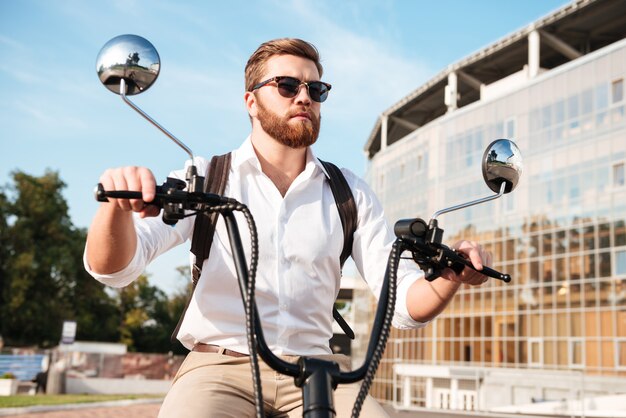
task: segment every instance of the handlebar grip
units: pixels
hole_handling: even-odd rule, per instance
[[[459,261],[466,266],[475,270],[486,276],[500,280],[501,280],[507,283],[511,282],[511,277],[509,274],[503,273],[498,272],[498,271],[486,266],[483,266],[482,270],[476,270],[470,260],[469,260],[462,254],[455,250],[454,249],[454,253],[458,259],[454,259],[456,265]],[[457,274],[461,272],[454,269]]]
[[[95,193],[96,200],[100,202],[109,202],[108,198],[131,199],[135,199],[142,200],[142,193],[134,191],[106,191],[101,183],[98,183]],[[151,202],[147,204],[155,204],[155,202]]]
[[[482,270],[476,270],[485,275],[496,279],[501,280],[507,283],[511,282],[511,277],[510,275],[505,273],[501,273],[489,267],[485,266],[483,266]]]

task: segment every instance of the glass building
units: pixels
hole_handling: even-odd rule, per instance
[[[491,194],[482,179],[481,164],[485,148],[496,138],[513,138],[524,156],[524,171],[517,189],[499,200],[439,216],[448,244],[460,239],[478,240],[494,254],[494,269],[512,274],[511,283],[491,280],[481,287],[462,287],[447,309],[425,329],[413,331],[393,331],[371,393],[401,409],[432,408],[521,412],[579,413],[601,407],[626,411],[626,117],[625,113],[626,45],[626,5],[623,1],[597,0],[572,3],[448,67],[381,115],[364,148],[369,159],[367,178],[383,204],[389,221],[412,217],[428,218],[437,210]]]

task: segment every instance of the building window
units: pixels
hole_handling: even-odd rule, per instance
[[[613,80],[611,92],[612,94],[612,103],[617,103],[622,101],[624,96],[623,89],[623,79],[619,79],[614,81]]]
[[[584,115],[589,114],[593,111],[593,91],[592,89],[588,89],[584,91],[583,91],[581,95],[582,112],[580,112]]]
[[[516,121],[515,117],[513,117],[506,120],[506,127],[505,138],[512,139],[516,138]]]
[[[554,104],[554,115],[555,123],[558,124],[563,123],[565,119],[565,102],[562,98]]]
[[[552,122],[552,119],[551,108],[549,105],[542,108],[541,123],[541,128],[547,128],[551,126]]]
[[[584,343],[583,339],[570,339],[569,344],[569,365],[572,367],[584,367],[584,358],[583,351]]]
[[[620,251],[615,251],[615,275],[626,275],[626,250],[618,250]]]
[[[528,362],[529,366],[534,367],[541,367],[543,364],[543,338],[528,338]]]
[[[612,172],[613,182],[612,180],[613,187],[621,187],[625,185],[625,167],[624,162],[620,162],[620,163],[613,164],[613,168]]]
[[[596,87],[595,94],[596,109],[601,110],[607,108],[609,103],[608,94],[608,86],[605,82]]]
[[[578,118],[579,114],[579,99],[578,95],[574,95],[570,97],[569,97],[567,101],[568,115],[568,119],[573,119]]]
[[[616,351],[615,349],[617,359],[616,360],[617,368],[622,370],[626,369],[626,338],[619,338],[615,340],[616,347]]]
[[[515,195],[513,194],[509,194],[506,199],[504,203],[504,212],[507,213],[512,213],[514,212],[516,208],[515,201]]]

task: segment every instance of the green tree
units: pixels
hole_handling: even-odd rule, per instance
[[[120,332],[123,341],[131,351],[146,352],[166,352],[183,353],[185,350],[180,343],[171,341],[171,335],[186,304],[186,296],[183,291],[170,298],[160,289],[150,284],[147,275],[142,275],[129,285],[119,290],[119,304],[122,315],[122,320]]]
[[[8,222],[9,211],[8,200],[6,195],[0,187],[0,337],[2,337],[4,330],[4,318],[2,315],[2,310],[1,306],[4,304],[4,300],[2,296],[4,287],[7,280],[7,261],[9,257],[9,245]]]
[[[89,277],[82,266],[82,255],[86,234],[85,230],[73,226],[69,217],[67,204],[61,193],[65,185],[56,172],[48,171],[40,178],[19,171],[12,173],[13,184],[6,187],[0,197],[0,236],[2,244],[0,248],[0,331],[7,345],[35,345],[46,347],[55,345],[59,342],[62,322],[67,319],[77,320],[79,339],[114,340],[118,339],[119,314],[114,301],[105,291],[103,286]]]
[[[117,289],[106,287],[88,275],[83,266],[82,258],[87,230],[73,226],[68,213],[68,205],[61,193],[65,185],[56,172],[47,171],[43,176],[37,177],[18,171],[12,174],[13,183],[0,188],[0,332],[6,345],[16,346],[33,345],[49,347],[59,343],[63,320],[75,320],[77,324],[77,340],[125,342],[130,350],[145,352],[166,352],[183,353],[187,351],[177,342],[171,343],[170,338],[186,305],[190,288],[186,287],[169,298],[164,292],[149,283],[148,277],[143,275],[125,288]],[[188,283],[189,267],[179,267],[178,271]]]

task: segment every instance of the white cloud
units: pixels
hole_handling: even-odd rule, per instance
[[[78,118],[74,117],[42,110],[41,108],[21,101],[19,101],[14,104],[15,109],[27,115],[28,117],[33,118],[35,123],[38,124],[40,129],[58,130],[69,129],[75,130],[88,128],[87,124]]]
[[[5,73],[16,81],[27,84],[38,84],[46,82],[45,79],[33,73],[24,70],[19,68],[15,68],[5,65],[0,65],[0,71]]]
[[[174,64],[169,69],[167,76],[163,78],[161,89],[165,91],[177,91],[172,96],[173,100],[184,100],[187,105],[194,105],[212,109],[219,109],[228,111],[241,112],[243,107],[242,101],[243,91],[243,84],[241,75],[226,70],[221,71],[210,68],[201,70]]]
[[[428,79],[435,71],[415,57],[407,57],[397,45],[394,31],[385,32],[384,27],[393,25],[394,19],[390,17],[385,25],[372,29],[358,14],[351,13],[351,9],[334,10],[340,6],[329,3],[295,1],[288,10],[283,4],[283,18],[303,24],[298,31],[302,37],[316,45],[320,52],[325,71],[323,79],[333,85],[329,99],[323,107],[322,139],[316,146],[322,159],[327,155],[339,164],[361,174],[364,161],[360,152],[376,123],[378,116]]]
[[[392,37],[373,38],[370,30],[366,36],[346,27],[340,22],[324,16],[336,16],[330,10],[326,13],[319,10],[320,5],[307,2],[295,2],[292,9],[297,18],[304,21],[312,16],[316,16],[315,23],[310,28],[327,70],[325,77],[338,87],[332,91],[335,110],[353,111],[365,108],[369,110],[374,109],[379,113],[392,105],[428,79],[434,72],[429,66],[413,58],[403,56],[395,46]]]
[[[24,49],[24,45],[20,42],[12,38],[0,34],[0,44],[3,45],[7,46],[14,49]]]

